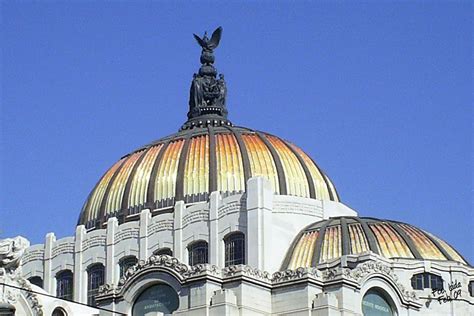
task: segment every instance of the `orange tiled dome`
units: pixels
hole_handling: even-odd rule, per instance
[[[317,222],[307,227],[297,236],[284,261],[282,269],[294,269],[300,267],[309,267],[338,258],[343,255],[358,254],[369,251],[379,254],[387,258],[407,258],[437,260],[451,260],[467,264],[463,257],[447,243],[433,235],[411,225],[399,222],[365,217],[339,217]]]
[[[156,209],[170,209],[176,201],[182,200],[186,203],[206,201],[211,191],[219,191],[228,195],[245,191],[246,182],[252,176],[263,176],[269,179],[275,194],[289,195],[335,201],[339,200],[336,190],[329,179],[306,153],[298,147],[275,136],[246,128],[230,126],[210,126],[182,130],[170,136],[158,140],[123,157],[110,168],[99,181],[84,204],[78,224],[84,224],[87,228],[100,227],[109,217],[114,216],[121,221],[145,208]]]

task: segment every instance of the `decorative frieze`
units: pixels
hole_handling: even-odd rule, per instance
[[[117,243],[123,240],[132,239],[138,239],[139,237],[139,228],[137,227],[131,227],[123,229],[115,233],[114,239],[115,243]]]
[[[83,250],[86,250],[92,247],[102,247],[106,245],[106,236],[92,236],[85,240],[83,246]]]
[[[25,264],[26,264],[30,262],[39,260],[43,260],[44,256],[44,249],[39,249],[35,250],[26,252],[22,259],[22,263]]]
[[[155,234],[156,233],[160,231],[167,230],[172,230],[174,222],[173,219],[168,219],[166,220],[162,220],[154,222],[150,225],[149,230],[149,235]]]
[[[182,222],[183,226],[184,227],[192,223],[197,222],[204,221],[208,221],[209,219],[209,210],[199,210],[187,214],[183,216]]]
[[[70,254],[74,253],[74,243],[72,242],[63,242],[65,243],[61,243],[55,246],[52,251],[52,258],[53,258],[61,254]]]
[[[275,199],[273,203],[273,213],[283,213],[298,214],[316,216],[322,216],[323,210],[320,205],[311,204],[300,202],[293,200],[277,200]]]
[[[218,218],[222,218],[221,217],[233,212],[237,212],[241,210],[242,205],[240,201],[236,201],[234,202],[230,202],[222,205],[218,210]]]

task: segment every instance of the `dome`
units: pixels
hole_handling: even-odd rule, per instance
[[[143,209],[162,210],[171,209],[176,201],[182,200],[186,203],[194,203],[208,200],[210,192],[219,191],[225,195],[245,192],[246,181],[251,177],[262,176],[269,180],[275,194],[288,195],[326,200],[339,201],[338,195],[331,181],[305,152],[293,144],[275,136],[246,128],[228,125],[214,126],[212,124],[205,127],[200,126],[184,129],[170,136],[158,140],[123,157],[106,172],[92,191],[84,205],[78,223],[88,228],[99,227],[110,217],[116,217],[122,222]]]
[[[365,217],[336,217],[314,223],[303,229],[295,239],[286,256],[282,269],[294,269],[300,267],[309,267],[336,259],[344,255],[356,255],[364,252],[371,251],[387,258],[400,258],[456,261],[467,265],[466,260],[455,250],[444,241],[427,232],[408,224],[394,221]]]
[[[217,79],[217,71],[214,67],[213,49],[218,45],[214,41],[212,46],[205,46],[201,53],[201,68],[193,76],[190,90],[188,120],[184,123],[179,132],[158,140],[123,157],[104,174],[88,197],[79,216],[78,225],[84,225],[89,229],[102,227],[109,217],[116,217],[120,223],[138,219],[136,215],[143,209],[151,209],[153,214],[164,212],[171,212],[176,201],[183,201],[187,204],[206,201],[211,192],[218,191],[225,195],[229,195],[245,192],[245,187],[249,178],[259,176],[268,178],[275,194],[288,195],[324,200],[340,201],[331,181],[305,152],[293,144],[273,135],[246,128],[234,126],[227,118],[228,111],[226,105],[227,87],[222,73]],[[215,39],[221,35],[219,29]]]

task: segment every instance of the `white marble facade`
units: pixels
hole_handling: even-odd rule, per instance
[[[119,225],[115,218],[109,218],[106,229],[88,231],[82,226],[77,226],[75,236],[56,240],[54,233],[47,234],[45,244],[30,246],[23,257],[22,270],[23,278],[40,277],[44,280],[44,290],[53,296],[56,292],[56,273],[67,269],[74,273],[74,302],[87,303],[87,268],[93,263],[101,263],[106,267],[105,283],[96,299],[99,307],[130,315],[136,298],[150,285],[162,283],[171,286],[179,297],[179,306],[174,314],[181,315],[362,315],[362,299],[367,291],[376,288],[387,295],[396,315],[474,315],[474,299],[468,291],[468,283],[474,280],[474,269],[470,266],[452,261],[432,261],[408,259],[387,259],[370,252],[359,255],[348,255],[312,268],[280,271],[285,255],[298,232],[309,224],[329,217],[358,215],[355,211],[341,203],[273,194],[266,179],[258,177],[249,179],[247,193],[223,197],[217,192],[212,193],[208,202],[186,205],[180,201],[176,203],[173,212],[163,213],[159,210],[143,210],[136,219]],[[410,280],[414,273],[434,273],[441,276],[447,284],[459,282],[462,300],[438,302],[439,293],[434,294],[429,290],[413,291]],[[237,230],[245,235],[246,265],[224,267],[224,237]],[[189,267],[187,245],[202,239],[208,243],[209,263]],[[135,256],[140,262],[127,271],[122,279],[119,274],[119,260],[128,256]],[[70,307],[73,303],[64,303],[67,307],[67,315],[83,315],[84,311]],[[157,249],[168,248],[173,251],[173,257],[153,254]],[[110,315],[115,314],[104,310],[95,310],[98,315]]]

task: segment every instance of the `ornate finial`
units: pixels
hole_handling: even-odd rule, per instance
[[[189,104],[188,121],[183,125],[181,129],[189,129],[197,126],[218,125],[232,125],[227,119],[226,98],[227,90],[223,74],[220,74],[217,80],[217,71],[213,65],[215,58],[213,53],[214,49],[218,47],[222,33],[222,27],[218,27],[212,34],[210,40],[207,36],[207,31],[202,38],[193,33],[194,37],[202,49],[200,60],[202,64],[197,74],[194,74],[191,86]]]

